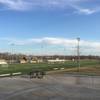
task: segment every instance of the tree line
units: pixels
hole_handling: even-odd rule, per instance
[[[18,54],[4,53],[0,53],[0,59],[11,60],[12,60],[27,59],[25,60],[29,59],[30,59],[30,60],[35,58],[40,59],[45,59],[43,60],[48,59],[56,59],[56,58],[70,60],[79,58],[77,56],[69,55],[50,55],[40,56],[42,55],[38,56],[36,55],[32,55]],[[99,60],[100,58],[100,56],[89,55],[85,56],[86,55],[80,55],[80,59],[89,59],[90,60],[95,59]]]

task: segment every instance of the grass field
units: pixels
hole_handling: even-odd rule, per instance
[[[8,67],[3,67],[5,66],[0,65],[0,74],[14,73],[18,72],[22,72],[24,74],[30,72],[32,70],[36,70],[34,69],[49,71],[53,70],[55,68],[59,68],[57,69],[64,68],[65,68],[66,71],[66,69],[75,68],[75,70],[70,71],[72,72],[76,72],[78,68],[78,63],[76,62],[72,62],[70,61],[65,63],[59,63],[51,64],[45,63],[33,64],[27,63],[29,64],[9,64]],[[93,67],[94,69],[94,71],[95,73],[97,68],[97,71],[100,70],[99,65],[100,67],[100,61],[94,60],[82,60],[81,62],[80,60],[80,65],[81,67],[80,68],[80,72],[88,72],[89,73],[90,72],[94,73],[93,72]],[[89,68],[85,70],[85,68],[84,70],[82,69],[81,68],[83,68],[84,67]],[[92,69],[92,70],[88,71],[90,69]]]

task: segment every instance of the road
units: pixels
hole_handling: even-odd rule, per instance
[[[21,77],[21,76],[10,78],[0,78],[0,100],[100,100],[100,77],[98,76],[84,76],[65,74],[58,74],[54,75],[54,74],[52,75],[46,75],[44,79],[30,79],[26,77]]]

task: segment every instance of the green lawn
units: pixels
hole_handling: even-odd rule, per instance
[[[35,64],[9,64],[8,67],[4,67],[0,66],[0,74],[13,73],[18,72],[27,73],[31,71],[32,70],[36,70],[34,69],[49,71],[49,70],[53,70],[53,68],[59,68],[57,69],[63,68],[67,68],[65,69],[72,68],[77,68],[78,66],[77,62],[73,62],[69,61],[70,62],[63,63],[49,64],[45,63]],[[88,67],[100,65],[100,61],[93,60],[89,61],[91,60],[82,60],[84,61],[80,61],[80,62],[81,67],[90,66]]]

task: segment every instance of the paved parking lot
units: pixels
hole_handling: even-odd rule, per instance
[[[56,75],[48,75],[43,79],[30,79],[25,77],[17,76],[19,77],[7,78],[0,78],[0,100],[100,100],[100,77],[98,76],[85,76],[73,75],[63,74],[60,74]]]

